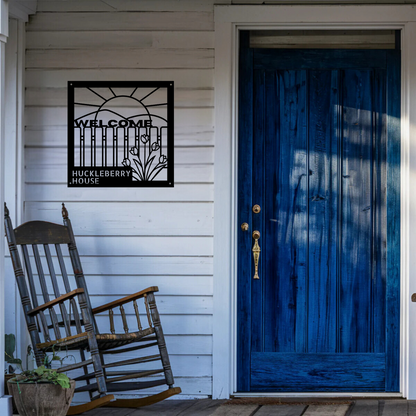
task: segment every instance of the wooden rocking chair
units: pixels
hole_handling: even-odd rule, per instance
[[[151,287],[108,304],[92,309],[82,268],[67,210],[62,203],[63,225],[42,221],[31,221],[13,229],[8,210],[5,204],[5,230],[16,279],[31,340],[37,365],[43,365],[48,352],[55,351],[72,352],[79,351],[80,362],[60,367],[57,372],[79,371],[76,377],[69,374],[76,382],[76,393],[90,394],[85,404],[71,406],[68,415],[79,414],[99,406],[126,407],[134,408],[155,403],[181,392],[180,387],[173,387],[174,381],[154,294],[158,291],[158,287]],[[167,384],[169,388],[163,392],[141,398],[115,400],[114,395],[108,393],[144,389]],[[102,313],[108,314],[110,333],[100,333],[97,324],[98,320],[101,325]],[[115,362],[107,359],[116,354],[130,353],[135,350],[134,358]],[[129,331],[128,321],[132,315],[137,321],[137,330]],[[115,328],[117,316],[122,324],[122,333]],[[142,365],[141,369],[133,370],[120,368],[135,365]],[[149,363],[157,361],[161,362],[155,369],[149,368]],[[20,246],[26,273],[23,269],[18,247]],[[114,308],[120,308],[120,317],[113,312]],[[154,349],[154,353],[143,353],[147,348]],[[67,268],[72,266],[72,273],[67,273]],[[125,381],[142,378],[142,381]],[[155,378],[155,374],[162,374],[162,377]],[[71,281],[76,282],[71,289]],[[71,266],[65,265],[70,260]],[[130,316],[127,311],[130,306]],[[136,345],[124,347],[130,344]]]

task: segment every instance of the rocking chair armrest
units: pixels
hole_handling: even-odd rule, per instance
[[[55,305],[60,303],[66,300],[71,299],[76,296],[82,293],[84,293],[84,289],[78,288],[59,297],[53,300],[39,306],[33,309],[28,312],[28,315],[32,316],[37,314],[38,313],[54,306]]]
[[[98,307],[92,309],[92,311],[93,315],[106,311],[130,302],[135,300],[141,298],[149,293],[157,292],[158,291],[158,287],[157,286],[153,286],[145,289],[141,291],[125,297],[117,300]]]

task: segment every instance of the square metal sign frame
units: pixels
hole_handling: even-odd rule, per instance
[[[68,187],[174,187],[174,83],[170,81],[68,81]]]

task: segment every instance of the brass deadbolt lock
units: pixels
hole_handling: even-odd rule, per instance
[[[257,214],[260,213],[261,209],[261,207],[257,204],[253,206],[252,211]]]

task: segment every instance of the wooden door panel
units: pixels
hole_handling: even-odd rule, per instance
[[[308,285],[308,352],[335,352],[337,348],[337,301],[338,293],[337,268],[338,242],[339,235],[337,202],[339,198],[339,165],[338,161],[339,149],[339,114],[336,110],[339,99],[339,71],[314,71],[310,72],[309,81],[310,105],[308,129],[309,133],[309,191],[308,195],[309,235],[308,270],[309,274]]]
[[[354,390],[371,392],[384,390],[385,381],[385,354],[380,353],[374,354],[359,353],[351,354],[323,353],[316,354],[298,353],[253,353],[251,358],[252,372],[252,388],[258,391],[293,391],[296,386],[301,386],[304,391],[351,391],[351,386],[355,386]]]
[[[267,94],[278,98],[279,105],[269,108],[263,121],[268,132],[264,153],[269,161],[261,159],[265,170],[264,174],[266,202],[263,215],[257,216],[256,221],[263,220],[266,231],[262,240],[262,283],[253,286],[263,287],[263,296],[265,300],[265,310],[271,310],[275,312],[264,314],[265,351],[303,351],[305,347],[306,303],[307,209],[307,154],[306,129],[306,71],[282,71],[284,72],[267,74],[267,84],[269,89],[274,79],[275,87],[267,90]],[[275,111],[276,107],[278,112],[277,121],[271,120],[268,116]],[[255,143],[262,139],[256,135],[253,139]],[[269,105],[274,98],[268,97]],[[276,130],[272,136],[270,129]],[[280,322],[288,322],[283,327]]]
[[[341,201],[341,230],[340,277],[340,352],[371,352],[372,313],[370,309],[372,302],[372,256],[377,247],[373,247],[372,232],[373,211],[378,209],[373,203],[373,185],[372,181],[373,157],[373,133],[372,72],[356,70],[343,71],[342,88],[342,144]]]

